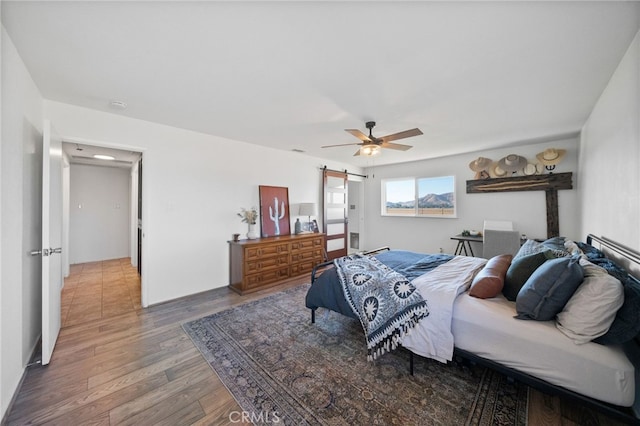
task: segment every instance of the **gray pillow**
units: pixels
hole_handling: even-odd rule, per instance
[[[545,247],[540,243],[534,240],[527,239],[523,245],[521,246],[519,250],[514,257],[512,261],[514,261],[521,257],[527,256],[533,254],[538,253],[545,250]]]
[[[552,259],[547,261],[537,269],[533,273],[519,292],[516,301],[517,319],[530,319],[543,321],[552,320],[564,307],[583,280],[583,268],[578,264],[579,258],[575,256]]]
[[[555,258],[556,257],[562,257],[569,256],[569,252],[560,243],[560,241],[564,241],[564,237],[555,237],[541,243],[534,240],[526,240],[512,260],[529,255],[547,250],[551,250]]]
[[[536,269],[549,259],[555,258],[549,250],[539,252],[526,255],[513,260],[506,273],[504,285],[502,291],[504,296],[511,301],[515,301],[520,290]]]

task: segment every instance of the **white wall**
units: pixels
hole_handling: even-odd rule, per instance
[[[73,264],[130,257],[130,169],[75,164],[71,164],[70,177],[70,239],[69,243],[70,263]]]
[[[640,31],[635,38],[594,108],[582,132],[580,156],[580,210],[582,214],[581,233],[589,232],[599,236],[605,236],[638,250],[640,249],[640,78]]]
[[[345,164],[328,162],[302,154],[272,149],[162,125],[45,100],[45,114],[66,141],[80,141],[95,145],[104,145],[141,151],[144,157],[143,178],[143,303],[153,304],[214,288],[228,285],[228,241],[233,233],[246,234],[247,228],[236,215],[240,209],[258,205],[258,185],[288,186],[290,204],[314,201],[321,205],[321,173],[319,168],[324,165],[333,169],[346,169],[358,173],[362,171]],[[296,217],[291,215],[292,230]]]
[[[510,192],[483,194],[466,194],[466,181],[474,178],[474,174],[467,166],[480,155],[496,161],[511,153],[520,155],[534,162],[536,154],[550,147],[566,149],[567,153],[562,163],[557,166],[555,172],[574,172],[573,183],[576,188],[578,138],[478,152],[435,159],[371,168],[364,172],[371,177],[365,181],[366,191],[365,201],[366,219],[367,249],[388,245],[395,249],[404,249],[436,254],[441,248],[446,253],[454,253],[456,242],[449,238],[465,229],[481,230],[485,219],[512,220],[516,229],[532,238],[547,238],[545,191]],[[381,216],[381,180],[385,178],[408,177],[434,177],[454,174],[456,181],[457,219]],[[578,203],[576,190],[558,190],[560,234],[581,240],[576,215]],[[474,255],[481,256],[481,246],[474,246]]]
[[[0,272],[0,414],[4,416],[39,337],[41,326],[41,273],[40,258],[30,256],[28,251],[40,248],[41,222],[41,208],[42,102],[42,97],[3,26],[1,39],[2,65],[2,128],[0,193],[1,197],[1,258],[2,268]]]

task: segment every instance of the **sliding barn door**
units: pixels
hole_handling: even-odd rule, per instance
[[[330,260],[347,255],[348,212],[347,173],[332,171],[323,169],[323,187],[324,225],[323,229],[326,234],[326,251],[328,259]]]

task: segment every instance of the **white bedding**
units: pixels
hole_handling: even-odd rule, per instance
[[[594,343],[576,345],[557,329],[553,321],[532,321],[515,319],[515,303],[507,300],[501,295],[491,299],[478,299],[465,294],[460,295],[456,300],[453,307],[452,331],[456,347],[474,354],[536,377],[589,397],[621,406],[632,406],[635,396],[634,367],[619,347],[605,346]]]
[[[453,307],[456,297],[469,288],[474,276],[486,263],[485,259],[463,256],[458,256],[412,281],[418,291],[428,303],[429,315],[423,319],[401,339],[402,346],[421,356],[432,358],[444,363],[452,359],[454,347],[454,337],[451,330]]]

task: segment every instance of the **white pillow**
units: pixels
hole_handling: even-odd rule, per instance
[[[562,310],[556,317],[556,327],[577,344],[583,344],[605,334],[615,319],[616,313],[624,301],[624,292],[623,287],[619,280],[610,275],[602,268],[582,258],[580,264],[584,271],[584,280]]]

